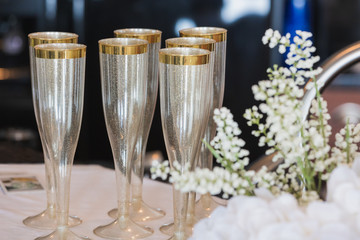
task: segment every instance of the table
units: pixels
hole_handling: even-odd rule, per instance
[[[106,213],[117,205],[116,194],[115,174],[114,170],[97,165],[74,165],[72,169],[70,197],[70,214],[79,216],[83,221],[83,223],[72,228],[73,232],[79,235],[86,236],[94,240],[103,239],[93,234],[93,229],[100,225],[109,224],[112,220]],[[40,213],[46,206],[46,195],[45,190],[32,190],[32,191],[0,193],[0,239],[22,240],[27,239],[33,239],[37,237],[45,235],[52,231],[46,230],[33,229],[24,225],[22,222],[26,217]],[[172,189],[171,185],[145,178],[144,183],[143,195],[144,201],[153,207],[157,207],[162,209],[166,212],[166,216],[158,220],[147,222],[146,225],[154,229],[154,234],[147,238],[157,240],[167,239],[170,238],[159,231],[159,227],[163,224],[172,222],[173,215],[172,202]],[[45,185],[45,172],[43,164],[0,164],[0,177],[6,175],[15,174],[31,176],[36,176],[40,183]]]

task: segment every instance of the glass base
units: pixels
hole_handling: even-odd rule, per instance
[[[210,217],[212,212],[218,207],[224,205],[218,204],[220,203],[215,202],[210,194],[203,194],[205,195],[201,195],[200,199],[196,202],[195,207],[195,216],[199,219],[208,218]]]
[[[141,204],[131,205],[130,214],[130,219],[136,222],[142,222],[149,221],[161,218],[165,216],[165,212],[163,210],[154,208],[151,207],[141,200]],[[117,218],[117,208],[110,210],[108,213],[109,216],[115,219]]]
[[[183,233],[179,233],[175,235],[174,235],[167,240],[185,240],[189,238],[189,236],[185,236],[187,235]]]
[[[109,224],[104,226],[100,226],[93,230],[94,234],[103,238],[122,240],[123,239],[138,239],[147,237],[153,234],[154,230],[150,228],[145,226],[141,226],[137,224],[128,218],[122,220],[119,220],[119,219]]]
[[[59,228],[57,229],[53,232],[46,236],[36,238],[35,240],[89,240],[89,238],[87,237],[80,237],[75,234],[66,227],[67,228]]]
[[[183,239],[178,237],[185,235],[184,236],[184,239],[189,239],[187,238],[191,237],[194,225],[188,224],[187,223],[187,227],[185,229],[185,233],[179,233],[175,234],[174,232],[175,228],[174,227],[174,223],[167,223],[169,224],[165,224],[160,227],[160,232],[161,232],[169,236],[172,236],[171,240],[173,237],[177,237],[173,239]]]
[[[54,230],[57,226],[56,214],[54,209],[52,208],[48,208],[45,210],[38,215],[27,217],[27,218],[23,220],[23,222],[26,226],[39,229],[48,230]],[[71,227],[76,226],[82,223],[82,221],[79,217],[75,216],[69,216],[68,222],[68,226]]]
[[[174,232],[174,223],[167,223],[169,224],[165,224],[160,227],[159,230],[163,233],[169,236],[172,236]]]
[[[191,236],[193,231],[193,227],[194,225],[187,224],[187,226],[185,229],[185,233],[180,232],[175,234],[174,231],[174,223],[168,223],[170,224],[165,224],[159,228],[160,231],[165,234],[169,236],[173,236],[169,239],[187,239]]]

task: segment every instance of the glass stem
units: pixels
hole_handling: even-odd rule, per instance
[[[200,159],[200,164],[201,168],[208,168],[208,169],[212,170],[213,166],[213,156],[210,150],[207,148],[205,144],[202,144],[201,148]],[[211,196],[208,192],[208,194],[201,195],[200,201],[202,201],[204,207],[206,208],[210,208],[211,202]],[[206,140],[207,142],[207,139]]]
[[[131,202],[132,207],[135,211],[141,208],[142,200],[142,191],[143,181],[144,167],[145,149],[144,145],[142,143],[142,139],[139,139],[136,145],[134,153],[132,171],[133,169],[131,180],[131,188],[132,192],[131,193],[132,197]]]
[[[47,209],[49,212],[51,218],[55,218],[55,216],[56,194],[54,184],[54,175],[52,167],[51,169],[51,164],[49,159],[47,155],[44,150],[44,155],[45,171],[46,181],[45,185],[47,197]],[[42,148],[45,149],[44,147]]]
[[[213,166],[213,156],[211,152],[208,148],[204,143],[201,144],[200,155],[200,167],[203,168],[207,168],[211,170],[212,170]],[[213,113],[210,113],[210,116],[208,124],[206,128],[205,133],[204,139],[209,145],[210,143],[210,141],[215,137],[216,131],[216,125],[213,119]]]
[[[141,192],[142,186],[142,182],[138,182],[137,184],[133,184],[132,187],[132,194],[131,205],[133,210],[139,210],[141,208],[142,200],[142,190]]]
[[[202,194],[201,202],[202,200],[202,204],[206,207],[204,208],[209,208],[209,207],[211,204],[212,198],[210,194],[211,193],[207,193],[203,195]]]
[[[187,219],[186,219],[188,227],[191,229],[192,229],[196,221],[195,220],[195,211],[196,193],[194,192],[190,192],[189,195],[188,204],[187,215]]]
[[[127,224],[129,217],[130,195],[130,185],[131,179],[130,168],[126,166],[122,169],[120,170],[117,166],[117,164],[115,164],[115,169],[117,185],[118,201],[118,220],[121,226],[125,228]]]
[[[54,182],[55,180],[54,171],[52,167],[52,164],[49,158],[49,156],[47,152],[45,144],[43,144],[44,141],[41,137],[41,142],[43,151],[44,153],[45,173],[46,180],[45,183],[46,196],[47,202],[47,209],[49,210],[50,216],[55,218],[55,206],[56,202],[55,197],[56,193],[55,192]]]
[[[55,179],[56,201],[56,210],[57,224],[58,228],[67,228],[68,224],[69,204],[70,179],[71,168],[65,159],[65,161],[56,160],[55,163],[55,167],[54,171],[55,175]]]
[[[200,164],[201,168],[207,168],[211,170],[213,166],[213,158],[212,154],[209,149],[208,150],[205,144],[202,144],[201,148],[200,159]]]
[[[183,240],[187,239],[186,232],[186,221],[188,205],[189,193],[184,193],[179,190],[176,190],[173,186],[173,197],[175,201],[174,202],[174,239],[179,240]]]

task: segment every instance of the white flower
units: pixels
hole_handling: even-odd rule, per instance
[[[168,161],[163,161],[165,162],[160,163],[157,161],[153,161],[150,169],[151,177],[152,179],[161,178],[162,180],[166,180],[170,172],[169,163]]]
[[[291,223],[283,222],[281,223],[274,224],[272,225],[268,225],[261,229],[259,229],[259,233],[257,238],[255,239],[262,240],[290,240],[288,239],[295,240],[304,240],[308,239],[308,237],[299,224],[295,223]]]
[[[328,222],[340,222],[344,217],[344,213],[336,204],[332,203],[322,202],[318,201],[314,201],[309,204],[306,210],[306,213],[309,218],[315,220],[321,224],[325,224]]]
[[[251,197],[242,196],[232,199],[229,202],[227,207],[229,212],[238,213],[242,214],[236,214],[236,221],[237,225],[247,230],[250,234],[254,234],[259,231],[262,227],[272,223],[278,221],[278,217],[276,215],[269,206],[265,200],[255,197]]]
[[[354,214],[360,214],[360,179],[357,175],[352,169],[347,166],[339,166],[332,172],[329,179],[327,183],[327,200],[335,203],[339,205],[343,209],[349,213]],[[357,159],[356,162],[360,162],[360,159]]]
[[[284,45],[280,45],[279,48],[279,53],[282,54],[286,52],[286,49]]]
[[[337,240],[339,239],[344,240],[354,240],[359,239],[359,233],[355,231],[350,226],[345,224],[346,223],[338,222],[330,222],[320,227],[317,232],[314,233],[312,239],[317,240]]]
[[[341,239],[353,240],[358,239],[360,232],[357,224],[360,220],[360,218],[353,218],[336,205],[337,204],[316,201],[304,207],[299,206],[295,198],[289,194],[283,194],[277,197],[262,188],[257,191],[258,197],[241,196],[232,198],[228,203],[226,208],[220,207],[215,210],[211,218],[204,219],[198,222],[194,228],[193,235],[190,239],[196,240],[209,239],[219,240],[226,239],[274,240],[287,240],[291,239],[306,240],[327,240],[332,239],[336,240]]]
[[[248,240],[249,236],[239,228],[237,224],[234,224],[235,220],[234,219],[234,215],[225,214],[227,213],[227,209],[223,207],[219,207],[213,211],[211,218],[207,218],[201,221],[195,225],[192,237],[188,240],[215,240],[219,239],[240,240]]]

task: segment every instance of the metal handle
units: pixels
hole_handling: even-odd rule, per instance
[[[360,61],[360,41],[357,42],[346,47],[342,49],[334,54],[324,63],[322,67],[323,69],[322,73],[317,76],[317,81],[320,91],[324,90],[326,86],[330,84],[335,78],[338,74],[352,65]],[[306,119],[309,113],[309,110],[311,106],[311,101],[316,97],[316,92],[314,88],[313,88],[305,92],[303,99],[302,116],[302,120]]]

